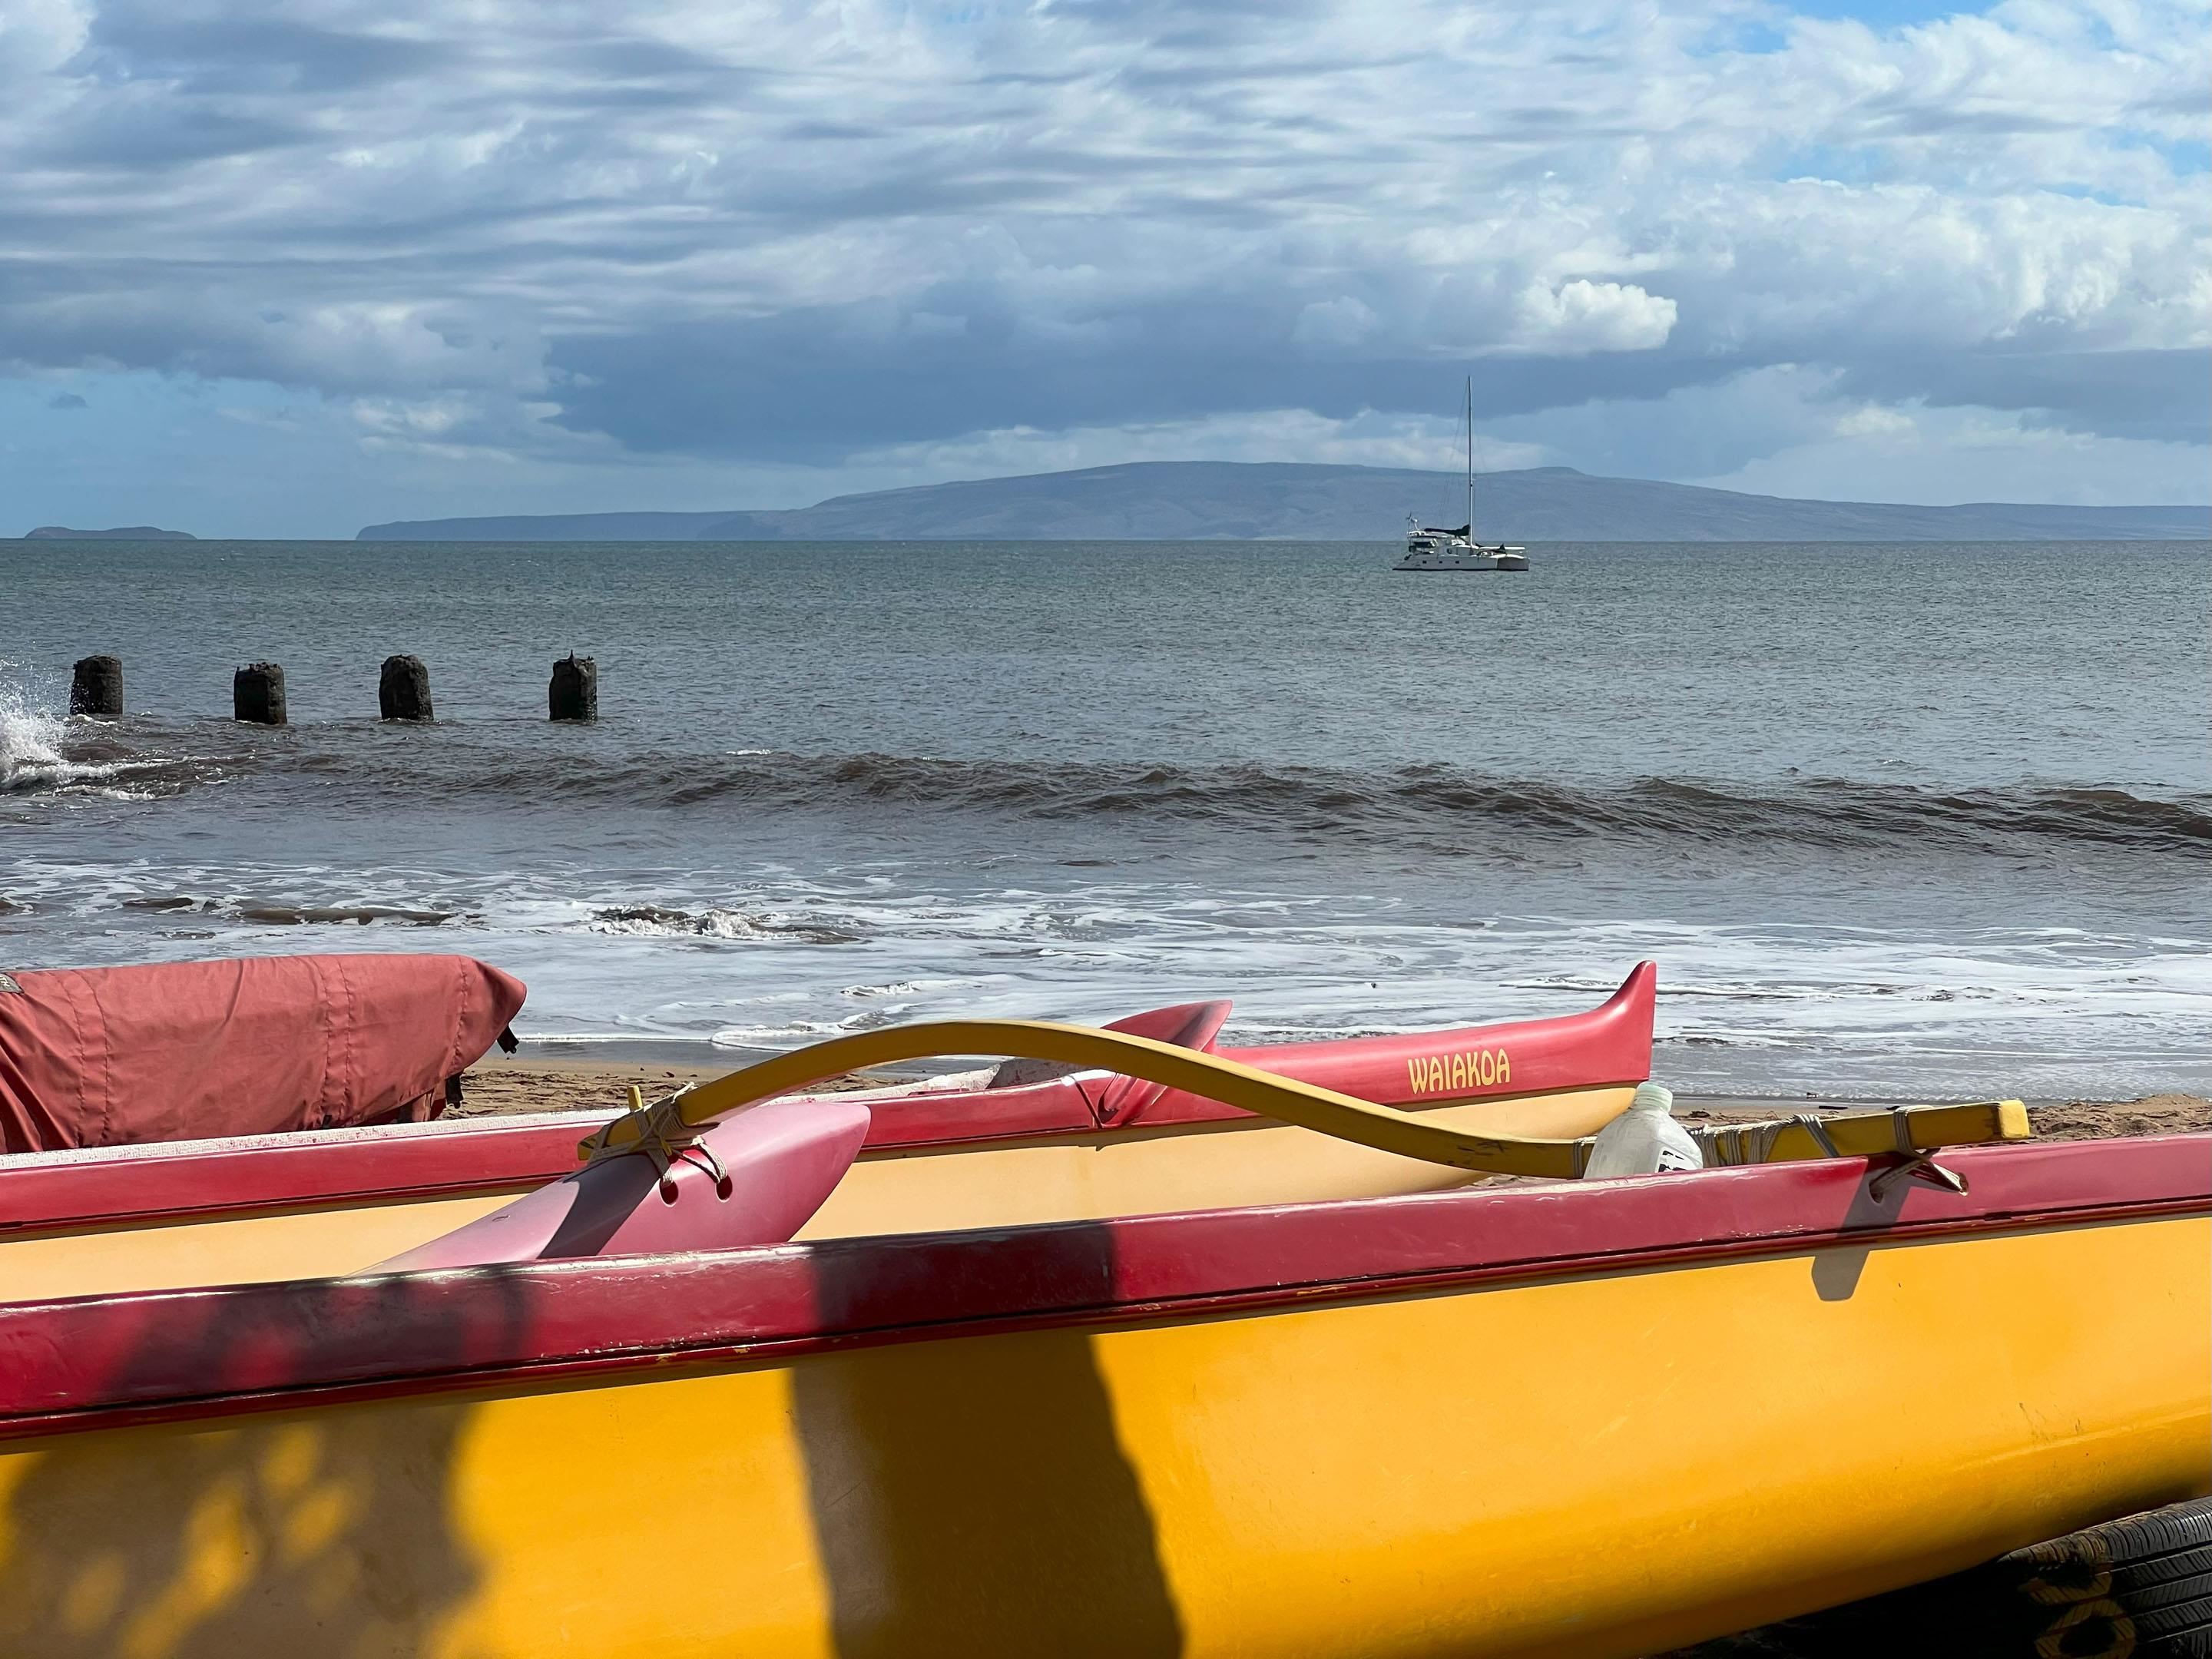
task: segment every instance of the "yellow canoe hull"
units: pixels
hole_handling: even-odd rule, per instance
[[[1103,1308],[732,1348],[703,1362],[677,1352],[551,1366],[325,1389],[312,1409],[281,1409],[282,1392],[194,1406],[164,1346],[118,1364],[108,1408],[26,1418],[0,1447],[0,1652],[13,1656],[592,1656],[1154,1655],[1638,1655],[1932,1577],[2084,1523],[2212,1492],[2212,1221],[2197,1200],[1948,1224],[1964,1200],[1917,1190],[1870,1233],[1757,1231],[1746,1206],[1762,1194],[1850,1194],[1856,1162],[1671,1178],[1710,1209],[1713,1236],[1696,1247],[1491,1262],[1487,1269]],[[1279,1213],[1269,1224],[1407,1231],[1471,1204],[1468,1237],[1550,1224],[1533,1206],[1568,1201],[1608,1226],[1665,1180],[1590,1188],[1453,1193]],[[1117,1283],[1182,1217],[1135,1232],[1066,1227],[1062,1248],[1104,1251]],[[485,1279],[453,1316],[532,1326],[527,1277]],[[732,1255],[736,1271],[817,1271],[805,1248]],[[2032,1148],[1960,1157],[1985,1187]],[[54,1304],[19,1328],[93,1315],[94,1304]],[[252,1340],[221,1328],[222,1297],[206,1303],[208,1342]],[[2203,1164],[2203,1140],[2153,1143]],[[813,1279],[834,1327],[836,1276]]]

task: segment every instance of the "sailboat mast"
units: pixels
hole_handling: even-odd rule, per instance
[[[1475,543],[1475,494],[1472,453],[1472,381],[1470,374],[1467,379],[1465,392],[1467,514],[1470,544]]]

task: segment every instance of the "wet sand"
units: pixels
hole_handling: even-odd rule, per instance
[[[716,1078],[737,1067],[587,1059],[512,1058],[494,1054],[465,1076],[463,1105],[451,1115],[472,1116],[602,1108],[611,1114],[624,1109],[627,1087],[635,1084],[650,1100],[688,1084]],[[2212,1099],[2168,1092],[2133,1100],[2031,1103],[2032,1119],[2039,1137],[2063,1139],[2179,1133],[2212,1129]],[[1863,1109],[1882,1103],[1785,1101],[1679,1095],[1676,1112],[1686,1122],[1754,1121],[1806,1111]],[[898,1079],[896,1071],[841,1078],[823,1088],[873,1086]]]
[[[2161,1093],[2131,1100],[2078,1100],[2062,1102],[2028,1102],[2032,1125],[2038,1139],[2064,1139],[2173,1134],[2212,1129],[2212,1100],[2186,1094]],[[1678,1095],[1676,1115],[1690,1122],[1769,1119],[1808,1109],[1822,1112],[1885,1109],[1894,1102],[1821,1103],[1707,1098]]]
[[[719,1066],[676,1065],[651,1061],[623,1062],[604,1059],[575,1060],[507,1057],[494,1053],[464,1074],[462,1104],[446,1115],[468,1117],[603,1108],[611,1115],[626,1109],[628,1088],[635,1084],[650,1101],[685,1085],[720,1077],[738,1068],[738,1062]],[[852,1074],[816,1086],[816,1092],[868,1086],[896,1080],[897,1073]]]

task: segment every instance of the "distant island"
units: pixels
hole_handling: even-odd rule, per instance
[[[56,526],[46,526],[30,530],[22,539],[109,540],[193,540],[198,539],[189,532],[144,526],[94,530],[78,529]]]
[[[356,539],[436,541],[1060,540],[1395,540],[1410,514],[1449,526],[1465,518],[1462,477],[1450,473],[1341,465],[1193,462],[1137,464],[841,495],[800,509],[682,513],[649,512],[423,520],[368,526]],[[1560,466],[1487,474],[1479,480],[1480,532],[1516,541],[1825,542],[2205,539],[2212,537],[2212,506],[2088,507],[1986,503],[1941,507],[1795,500],[1652,481],[1597,477]]]

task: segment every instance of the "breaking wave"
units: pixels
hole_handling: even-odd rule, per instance
[[[27,706],[15,688],[0,685],[0,793],[25,793],[103,781],[115,771],[112,764],[73,759],[64,752],[64,721],[55,715]]]
[[[1792,778],[1767,786],[1661,775],[1605,785],[1509,777],[1439,763],[1370,769],[1312,766],[939,758],[870,752],[810,756],[769,750],[623,753],[610,745],[544,753],[542,731],[490,726],[394,736],[343,722],[216,739],[204,725],[114,726],[36,712],[0,684],[0,796],[100,793],[147,799],[228,780],[279,792],[305,790],[357,807],[611,808],[670,812],[818,813],[848,818],[945,814],[1015,821],[1130,821],[1502,858],[1580,842],[1686,846],[1784,843],[1810,850],[1878,852],[1887,848],[2063,856],[2069,848],[2212,860],[2212,793],[2141,793],[2124,787],[2020,785],[1946,789],[1844,778]],[[605,930],[747,937],[775,933],[778,924],[727,912],[684,917],[608,914]]]
[[[776,753],[631,762],[564,770],[561,798],[672,809],[742,805],[749,811],[925,811],[1050,820],[1123,817],[1326,838],[1413,839],[1426,848],[1497,851],[1500,840],[1786,841],[1819,848],[1873,849],[1908,840],[1992,850],[2060,842],[2212,859],[2212,796],[2160,798],[2114,787],[2009,787],[1946,790],[1839,779],[1808,779],[1765,789],[1658,776],[1606,787],[1505,779],[1437,764],[1375,771],[1260,765],[1214,766],[923,758],[875,754],[810,757]],[[482,773],[471,788],[532,794],[545,786],[542,772]]]
[[[633,905],[598,908],[586,926],[591,932],[647,937],[682,937],[815,944],[854,943],[861,935],[849,930],[777,915],[752,915],[719,907],[708,907],[695,911],[660,905]]]
[[[298,905],[278,902],[246,902],[230,906],[222,913],[237,921],[265,926],[366,925],[386,922],[419,927],[439,926],[456,919],[461,913],[374,904],[327,906]]]
[[[113,723],[66,718],[39,705],[18,681],[0,678],[0,796],[76,795],[141,801],[174,793],[216,775],[221,763],[197,756],[148,754],[133,746]]]

